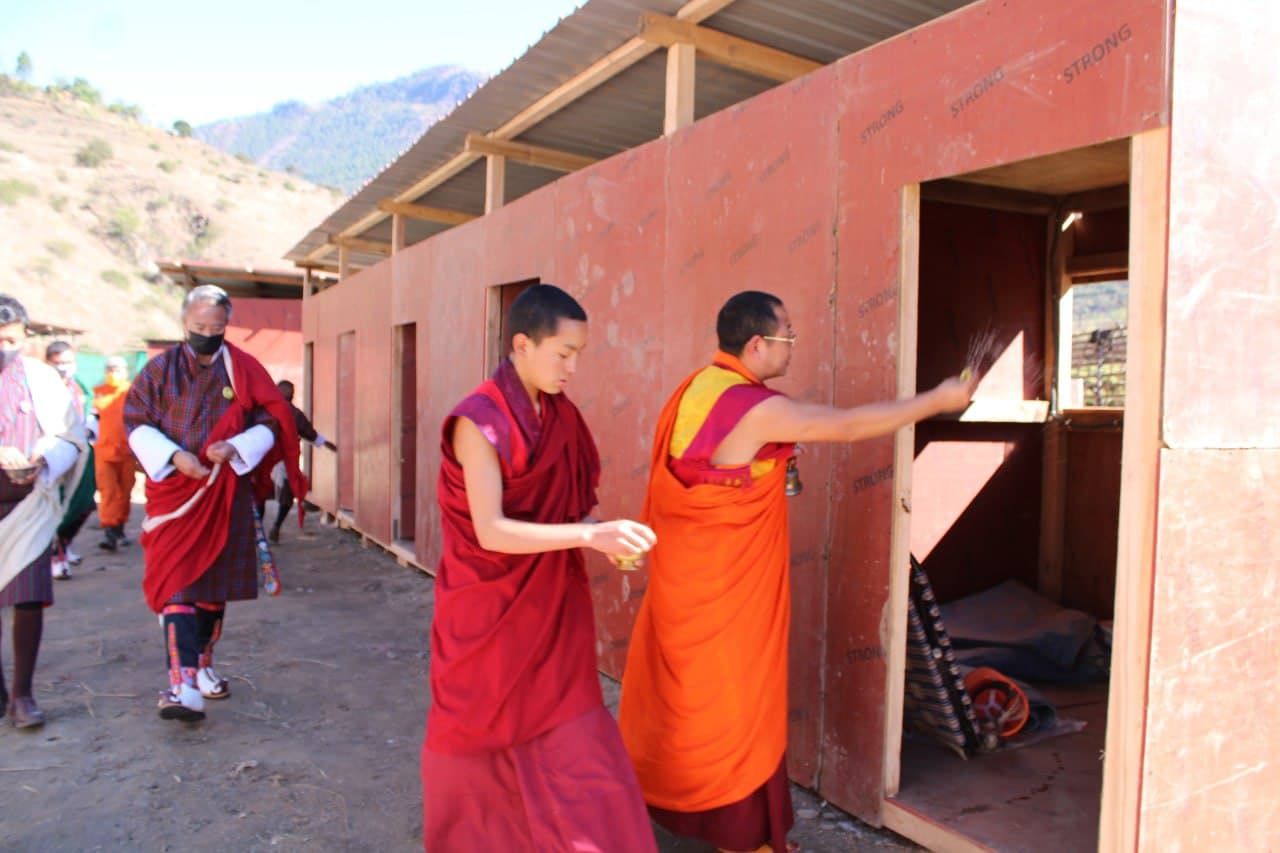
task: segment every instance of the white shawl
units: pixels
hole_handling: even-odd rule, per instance
[[[41,435],[34,451],[46,459],[48,467],[34,483],[32,492],[0,521],[0,589],[4,588],[24,569],[43,554],[54,538],[58,524],[84,470],[87,455],[82,416],[57,372],[39,360],[23,357],[23,363]],[[64,487],[65,501],[60,493],[60,486]],[[69,452],[72,447],[75,454],[72,459]]]

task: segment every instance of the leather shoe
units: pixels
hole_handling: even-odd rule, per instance
[[[8,712],[13,726],[20,729],[35,728],[45,725],[45,715],[32,696],[20,697],[11,697],[8,707]]]

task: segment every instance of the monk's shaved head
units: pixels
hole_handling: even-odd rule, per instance
[[[508,314],[506,334],[508,346],[517,334],[525,334],[535,345],[545,338],[556,335],[560,320],[565,319],[586,322],[587,318],[585,310],[572,296],[560,288],[550,284],[534,284],[525,289],[515,300]]]

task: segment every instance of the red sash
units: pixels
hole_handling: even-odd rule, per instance
[[[196,480],[175,472],[161,481],[146,480],[147,513],[149,520],[180,513],[142,534],[140,541],[146,554],[143,587],[148,605],[158,614],[173,595],[194,582],[214,563],[226,545],[238,475],[226,464],[217,466],[209,478]],[[299,518],[308,483],[298,466],[299,444],[291,409],[264,368],[255,358],[230,344],[225,344],[230,357],[230,377],[235,394],[233,401],[213,429],[199,455],[203,464],[215,468],[206,455],[209,446],[243,432],[247,417],[255,407],[263,406],[279,425],[274,446],[250,475],[256,496],[270,493],[270,471],[278,460],[285,463],[291,485],[299,502]]]

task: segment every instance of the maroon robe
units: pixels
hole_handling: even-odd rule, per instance
[[[444,548],[437,575],[430,672],[432,700],[422,754],[424,798],[424,841],[428,850],[479,849],[551,849],[649,851],[656,849],[640,792],[615,723],[604,708],[595,663],[595,629],[589,585],[580,548],[519,556],[488,551],[479,545],[470,516],[462,468],[453,454],[452,433],[457,417],[473,421],[498,452],[503,478],[503,510],[506,517],[544,524],[578,523],[594,508],[600,467],[595,444],[577,408],[564,395],[543,395],[541,420],[508,360],[494,375],[454,409],[444,423],[438,495]]]

